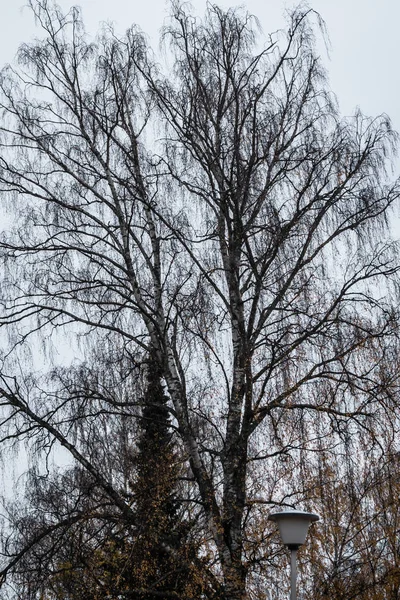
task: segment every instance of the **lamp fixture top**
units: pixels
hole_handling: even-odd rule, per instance
[[[303,511],[295,510],[289,510],[287,511],[282,511],[270,514],[268,517],[269,520],[276,522],[282,518],[302,518],[311,522],[314,522],[320,520],[320,518],[317,514]]]

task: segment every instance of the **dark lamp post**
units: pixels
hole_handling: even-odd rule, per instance
[[[309,526],[312,523],[319,520],[319,516],[315,514],[301,511],[285,511],[270,514],[268,519],[276,523],[279,529],[283,543],[291,550],[291,593],[290,600],[296,600],[296,590],[297,568],[296,561],[298,547],[305,543]]]

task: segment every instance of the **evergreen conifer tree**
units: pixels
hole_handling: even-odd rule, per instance
[[[200,580],[194,564],[197,554],[196,546],[188,540],[189,524],[183,520],[180,514],[177,488],[179,477],[179,462],[173,438],[168,406],[162,383],[161,370],[154,356],[150,356],[148,363],[146,393],[144,397],[136,463],[136,479],[133,485],[136,512],[139,528],[133,546],[132,556],[137,588],[150,590],[145,596],[147,600],[155,600],[163,592],[185,597],[199,597],[201,590]]]

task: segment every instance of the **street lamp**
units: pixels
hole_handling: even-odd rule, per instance
[[[268,519],[276,523],[278,526],[283,543],[291,550],[291,593],[290,600],[296,600],[296,590],[297,568],[296,562],[297,556],[297,551],[300,545],[304,544],[307,535],[308,529],[311,523],[319,520],[319,516],[313,513],[293,510],[294,511],[285,511],[274,513],[269,515]]]

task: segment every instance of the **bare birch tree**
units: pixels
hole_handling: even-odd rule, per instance
[[[395,347],[397,332],[397,244],[390,240],[388,219],[399,194],[398,183],[391,184],[387,173],[397,140],[386,115],[371,120],[360,113],[341,120],[314,47],[313,11],[299,9],[290,14],[287,32],[273,35],[259,52],[255,20],[243,11],[209,6],[204,20],[197,20],[178,3],[173,3],[170,25],[164,31],[167,57],[174,65],[165,75],[137,29],[132,28],[120,39],[107,27],[93,43],[87,41],[78,10],[65,15],[47,0],[32,0],[32,10],[47,37],[19,50],[19,69],[6,68],[1,76],[2,111],[0,177],[2,193],[15,215],[15,229],[2,235],[1,248],[5,264],[1,324],[15,332],[14,357],[39,329],[45,341],[56,329],[82,335],[92,347],[111,346],[117,360],[137,362],[150,352],[155,353],[169,393],[171,415],[185,448],[204,519],[207,543],[216,555],[215,572],[227,600],[243,600],[256,591],[256,577],[265,558],[260,525],[273,504],[293,504],[299,492],[302,456],[315,451],[316,442],[351,419],[356,428],[366,427],[384,406],[396,407],[397,379],[386,373],[386,347]],[[133,512],[100,465],[93,465],[71,433],[77,406],[76,397],[60,402],[53,377],[47,388],[18,380],[8,368],[13,352],[5,359],[1,389],[6,437],[40,433],[60,442],[93,477],[127,520]],[[116,399],[109,395],[95,398],[98,412],[115,407]],[[79,415],[81,424],[92,409],[87,402]],[[289,478],[285,459],[297,465]]]

